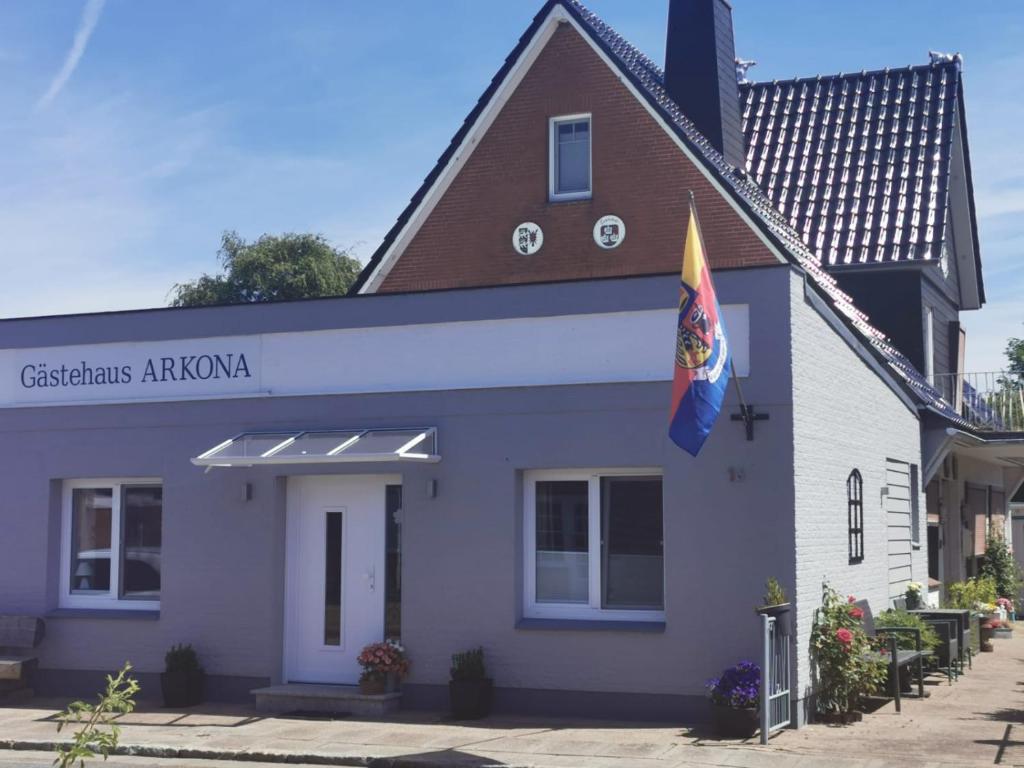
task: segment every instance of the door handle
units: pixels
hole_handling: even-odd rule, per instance
[[[370,591],[375,591],[375,567],[371,566],[363,575],[364,580],[366,580],[368,587]]]

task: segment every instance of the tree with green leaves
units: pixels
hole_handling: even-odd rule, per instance
[[[235,232],[229,230],[223,234],[218,254],[222,267],[221,273],[214,275],[205,274],[195,280],[175,285],[172,290],[171,305],[177,307],[190,307],[229,304],[266,302],[344,295],[360,272],[361,264],[345,250],[335,248],[322,235],[288,233],[281,235],[264,235],[252,242],[247,242]]]
[[[1005,349],[1005,353],[1008,363],[1008,372],[1014,374],[1020,378],[1024,378],[1024,339],[1018,338],[1010,338]]]

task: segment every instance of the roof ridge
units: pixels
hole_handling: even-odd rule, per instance
[[[788,78],[780,78],[760,80],[750,80],[739,84],[740,90],[784,84],[795,84],[828,80],[865,77],[913,71],[923,71],[939,69],[951,69],[959,73],[961,68],[956,62],[943,60],[920,64],[911,64],[903,66],[882,68],[849,72],[840,72],[832,74],[821,74]]]

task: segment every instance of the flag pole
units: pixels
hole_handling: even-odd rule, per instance
[[[748,441],[753,441],[753,421],[769,419],[767,414],[754,414],[753,407],[747,405],[735,368],[734,357],[730,352],[729,356],[730,372],[739,403],[740,413],[731,415],[731,420],[744,422]],[[691,215],[695,217],[697,224],[696,228],[700,239],[701,250],[706,260],[709,252],[704,241],[702,229],[699,224],[699,219],[695,197],[691,188],[689,194]],[[712,272],[708,266],[708,275]]]

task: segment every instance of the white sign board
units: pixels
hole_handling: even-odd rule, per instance
[[[239,397],[362,393],[671,380],[677,315],[674,308],[629,312],[421,324],[191,339],[0,350],[0,407],[204,399]],[[749,318],[747,305],[725,305],[722,309],[737,372],[743,377],[749,373]]]

